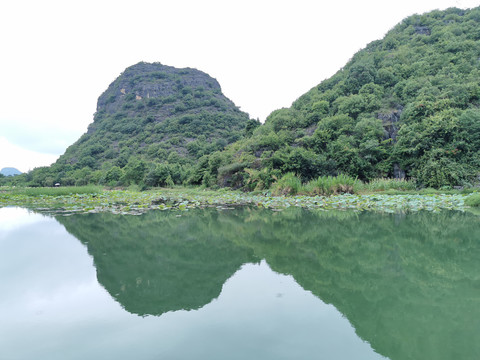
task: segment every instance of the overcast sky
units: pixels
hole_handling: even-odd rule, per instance
[[[202,70],[218,80],[225,95],[253,118],[265,119],[272,110],[290,106],[295,99],[336,72],[358,51],[374,40],[382,38],[386,32],[409,15],[450,7],[469,8],[480,6],[480,1],[442,0],[405,0],[401,1],[353,0],[322,1],[318,0],[204,0],[136,1],[110,0],[57,1],[51,0],[21,0],[0,2],[0,167],[15,167],[23,171],[50,164],[86,131],[96,109],[96,99],[125,68],[140,61],[155,62],[177,67],[190,67]]]

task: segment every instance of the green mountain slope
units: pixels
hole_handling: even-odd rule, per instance
[[[221,184],[262,188],[267,186],[284,173],[294,172],[305,181],[323,175],[343,173],[366,180],[378,177],[414,177],[423,185],[436,187],[460,185],[475,182],[480,170],[480,85],[480,8],[469,10],[452,9],[411,16],[396,26],[381,40],[373,42],[359,52],[338,72],[296,100],[291,108],[274,111],[252,136],[232,145],[221,157],[224,167],[219,171],[204,162],[198,172],[215,179]]]
[[[201,71],[189,68],[179,69],[157,63],[139,63],[126,69],[108,88],[99,98],[93,123],[88,127],[88,131],[64,153],[51,168],[38,169],[31,175],[33,185],[49,185],[54,182],[69,185],[92,182],[113,185],[123,185],[145,182],[152,186],[163,185],[167,182],[181,183],[188,178],[190,168],[199,157],[222,149],[228,144],[240,139],[249,120],[248,114],[242,112],[227,98],[222,94],[220,86],[217,81]]]

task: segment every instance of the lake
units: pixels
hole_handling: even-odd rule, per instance
[[[243,207],[232,209],[197,209],[186,211],[151,211],[139,216],[104,213],[63,216],[44,215],[19,208],[0,208],[0,282],[3,287],[0,298],[0,360],[33,359],[432,359],[479,359],[480,353],[480,217],[467,213],[451,211],[396,214],[307,210],[292,208],[280,212]]]

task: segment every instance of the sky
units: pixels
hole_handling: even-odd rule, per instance
[[[23,172],[52,163],[86,131],[93,118],[98,97],[126,68],[141,61],[156,62],[180,68],[187,67],[200,69],[218,80],[225,95],[253,118],[263,121],[273,110],[290,106],[293,101],[343,67],[354,54],[370,42],[381,38],[398,23],[408,16],[450,7],[469,8],[480,6],[480,0],[405,0],[401,1],[379,0],[342,0],[332,1],[310,0],[128,0],[85,0],[81,1],[49,0],[19,0],[0,2],[0,167],[15,167]]]

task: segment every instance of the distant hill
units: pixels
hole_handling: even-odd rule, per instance
[[[93,123],[89,125],[88,130],[80,139],[70,146],[52,167],[34,170],[32,182],[39,185],[49,185],[56,182],[67,185],[83,184],[91,182],[113,185],[127,185],[131,183],[147,183],[151,186],[163,185],[167,183],[182,183],[188,180],[191,168],[200,157],[222,149],[227,145],[243,137],[249,116],[223,95],[219,83],[208,75],[198,70],[189,68],[180,69],[156,63],[146,63],[142,62],[128,68],[117,78],[99,98]]]
[[[423,186],[440,187],[477,183],[480,170],[480,8],[465,10],[453,8],[409,17],[396,26],[381,40],[371,42],[366,48],[360,51],[338,72],[296,100],[290,108],[273,111],[263,125],[256,129],[252,136],[232,145],[222,157],[230,167],[209,173],[205,166],[202,173],[210,178],[218,178],[219,184],[232,184],[260,189],[266,187],[287,172],[293,172],[306,181],[324,175],[347,174],[365,180],[379,177],[414,178]]]
[[[4,175],[5,176],[14,176],[22,174],[18,169],[10,167],[5,167],[7,168],[3,168],[0,170],[0,174]]]

